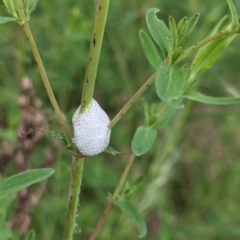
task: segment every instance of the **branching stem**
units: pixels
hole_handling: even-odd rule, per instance
[[[19,15],[22,20],[22,26],[26,35],[30,45],[36,62],[41,76],[42,80],[47,92],[48,96],[56,114],[57,118],[62,130],[66,137],[68,142],[70,143],[71,148],[73,148],[72,138],[70,136],[70,132],[69,132],[65,118],[60,109],[53,92],[46,73],[43,63],[36,44],[33,36],[31,30],[28,20],[23,10],[23,6],[22,6],[20,1],[18,0],[14,0],[15,4],[16,7]]]
[[[88,63],[84,83],[81,104],[81,113],[88,104],[89,104],[92,99],[94,90],[95,82],[100,55],[102,43],[105,27],[108,10],[109,4],[109,0],[99,0],[96,8],[95,23],[91,42]],[[72,153],[73,157],[74,164],[72,165],[71,184],[70,189],[72,189],[70,192],[68,206],[64,235],[63,240],[72,240],[74,232],[76,222],[76,218],[77,210],[79,206],[82,181],[84,164],[85,159],[81,159],[76,158],[76,155]]]
[[[102,215],[97,223],[95,228],[90,237],[89,240],[95,240],[96,237],[100,230],[108,215],[110,211],[114,205],[117,200],[117,197],[123,187],[124,184],[128,174],[133,162],[134,162],[135,156],[136,155],[132,154],[129,159],[122,174],[117,186],[109,202]]]
[[[184,56],[188,55],[190,53],[194,50],[198,49],[203,46],[215,40],[223,37],[227,37],[231,35],[232,33],[233,35],[232,31],[231,31],[227,28],[223,30],[214,34],[213,35],[206,38],[196,43],[183,51],[181,55]],[[180,55],[179,60],[181,60],[182,59]]]
[[[109,125],[109,129],[111,129],[123,116],[129,109],[137,100],[148,88],[154,81],[157,73],[156,71],[141,87],[132,97],[126,104],[118,113],[112,120]]]
[[[112,120],[109,125],[109,129],[111,129],[123,116],[137,100],[154,81],[157,73],[156,71],[140,88],[126,104],[117,114]],[[183,51],[181,55],[187,55],[192,51],[197,49],[217,39],[224,37],[230,36],[234,33],[227,28],[226,29],[213,35],[206,38],[202,40]]]

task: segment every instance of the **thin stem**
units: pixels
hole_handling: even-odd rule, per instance
[[[36,62],[44,85],[46,89],[48,96],[56,114],[57,118],[62,130],[71,146],[71,149],[73,146],[72,139],[69,132],[65,118],[60,109],[57,102],[53,92],[46,73],[43,63],[36,44],[33,36],[31,30],[28,20],[24,12],[20,2],[19,0],[14,0],[18,13],[23,22],[22,24],[25,33],[29,42]]]
[[[102,43],[105,27],[110,0],[98,0],[98,5],[97,3],[95,22],[92,39],[91,42],[89,54],[88,63],[85,76],[83,89],[81,103],[81,110],[79,111],[83,112],[86,107],[90,102],[92,100],[97,72],[97,71],[100,55]]]
[[[66,219],[63,240],[72,240],[73,238],[74,230],[76,226],[75,221],[76,218],[79,205],[81,188],[83,173],[85,158],[84,159],[80,159],[76,158],[73,157],[72,176],[71,182],[69,199]]]
[[[136,101],[148,88],[154,81],[156,76],[157,72],[155,72],[140,88],[132,97],[126,104],[118,113],[112,120],[109,124],[108,126],[110,130],[117,122],[118,122],[129,109]]]
[[[127,163],[123,172],[116,188],[113,194],[111,199],[112,201],[116,201],[116,198],[119,193],[121,190],[125,181],[129,171],[135,158],[135,155],[132,153]]]
[[[228,5],[231,13],[232,19],[232,27],[235,27],[235,30],[238,31],[239,29],[239,22],[238,15],[236,11],[236,8],[235,8],[232,0],[227,0]]]
[[[109,129],[111,129],[122,117],[136,101],[154,81],[157,73],[156,71],[141,87],[133,96],[127,103],[117,114],[112,120],[109,125]],[[192,51],[201,47],[217,39],[222,37],[231,35],[233,33],[228,29],[226,29],[213,35],[202,40],[183,51],[181,55],[183,56],[187,55]],[[179,60],[183,59],[180,56]]]
[[[159,110],[157,114],[155,115],[158,117],[159,117],[167,110],[168,106],[167,104],[164,104]]]
[[[130,169],[135,158],[135,154],[134,156],[133,152],[129,159],[127,164],[126,165],[121,177],[115,190],[109,202],[102,215],[97,223],[95,228],[90,237],[89,240],[94,240],[99,232],[109,213],[112,208],[117,200],[117,197],[122,188],[127,176]]]
[[[108,10],[109,4],[109,0],[99,0],[97,5],[94,29],[90,47],[90,51],[89,55],[88,64],[85,77],[82,96],[81,103],[81,112],[83,112],[84,108],[89,104],[92,99],[99,60],[105,27]],[[80,196],[82,180],[84,164],[84,159],[74,158],[75,164],[73,164],[72,168],[71,187],[70,198],[68,203],[68,207],[66,221],[65,230],[63,240],[72,240],[75,226],[75,221],[78,207],[80,200]]]
[[[222,37],[228,36],[233,33],[227,28],[225,30],[218,32],[213,35],[206,38],[196,43],[183,51],[181,55],[187,55],[192,51],[197,49],[213,41]],[[181,58],[182,57],[178,58],[181,59]]]
[[[165,145],[161,147],[162,151],[159,151],[160,155],[156,156],[153,162],[150,166],[146,176],[146,179],[149,183],[146,189],[144,189],[144,193],[142,197],[142,201],[139,204],[139,208],[142,213],[149,207],[154,205],[159,198],[160,190],[165,183],[169,176],[169,172],[174,164],[176,160],[173,156],[173,159],[169,154],[173,154],[176,147],[176,142],[180,139],[181,135],[181,131],[187,118],[192,111],[192,109],[195,103],[194,101],[187,101],[186,107],[184,109],[180,117],[176,122],[176,125],[172,127],[170,133],[168,137]],[[151,198],[148,197],[151,196]]]

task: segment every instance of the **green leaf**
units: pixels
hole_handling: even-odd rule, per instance
[[[232,0],[227,0],[231,14],[232,22],[231,24],[233,28],[236,28],[236,30],[239,30],[239,24],[240,26],[238,15],[235,7]]]
[[[229,25],[230,21],[231,20],[227,17],[229,16],[224,16],[210,32],[210,34],[208,36],[214,35],[216,33],[223,30]]]
[[[49,135],[54,137],[58,138],[67,149],[70,149],[70,145],[67,140],[66,135],[65,137],[64,133],[56,132],[57,131],[52,131],[48,132],[46,131]]]
[[[183,95],[185,98],[193,100],[199,102],[208,104],[221,105],[226,105],[235,104],[240,102],[240,98],[236,97],[213,97],[207,96],[197,92],[189,92]]]
[[[29,4],[29,0],[23,0],[25,11],[28,18],[29,18],[29,11],[30,9]]]
[[[48,131],[40,128],[36,128],[38,129],[35,129],[26,133],[23,134],[26,135],[27,135],[35,131],[40,131],[46,133],[50,136],[58,138],[67,149],[70,150],[71,147],[69,142],[67,140],[66,135],[65,137],[64,133],[53,131]]]
[[[18,19],[11,17],[0,17],[0,24],[3,24],[9,22],[15,21]]]
[[[213,28],[208,35],[209,36],[211,36],[225,29],[229,24],[229,18],[226,16],[224,16],[217,24],[217,25],[213,27]],[[195,56],[195,59],[201,54],[208,45],[204,45],[204,46],[200,48]]]
[[[201,50],[201,53],[196,55],[196,56],[193,61],[191,67],[191,75],[195,77],[196,76],[198,76],[202,74],[209,69],[210,69],[221,53],[225,47],[227,43],[227,41],[225,37],[223,38],[217,39],[208,44],[204,50]]]
[[[139,237],[141,238],[146,236],[147,232],[147,227],[145,222],[143,218],[136,209],[130,202],[126,201],[118,201],[116,204],[121,210],[128,213],[135,221],[138,227],[139,231]]]
[[[172,34],[173,38],[173,50],[175,50],[178,45],[178,39],[179,35],[178,37],[178,32],[175,20],[172,16],[169,16],[169,28]]]
[[[165,63],[162,63],[157,74],[155,84],[156,88],[156,92],[159,98],[163,101],[171,105],[170,102],[171,100],[180,98],[183,92],[183,90],[185,82],[185,76],[184,71],[178,68],[175,68]]]
[[[167,58],[172,52],[173,40],[172,35],[170,31],[162,20],[159,20],[156,15],[157,12],[159,12],[159,10],[155,8],[149,10],[148,11],[146,15],[146,19],[148,28],[153,38],[160,47],[162,51],[164,58]]]
[[[38,3],[38,0],[29,0],[29,13],[33,12],[36,8]]]
[[[28,234],[24,240],[35,240],[35,231],[33,230],[31,230]]]
[[[110,146],[108,146],[104,151],[104,153],[107,153],[116,157],[116,156],[124,154],[125,153],[122,153],[116,150]]]
[[[133,152],[136,156],[140,156],[149,151],[151,148],[153,144],[157,134],[157,131],[153,129],[143,126],[139,126],[136,131],[133,138],[131,145],[132,150]]]
[[[174,107],[168,106],[167,108],[160,116],[151,126],[151,128],[156,129],[163,127],[169,122],[177,110],[176,107]],[[182,100],[183,99],[180,99],[176,101],[176,106],[179,106],[181,104]]]
[[[39,182],[51,176],[54,172],[54,170],[49,168],[44,168],[46,169],[36,169],[20,173],[13,176],[7,178],[1,181],[0,182],[0,196],[7,196],[7,195],[15,193],[31,185]]]
[[[151,66],[153,66],[156,71],[159,67],[162,61],[162,60],[152,40],[148,35],[147,33],[142,30],[140,30],[139,35],[140,39],[145,55],[147,58]]]
[[[146,100],[144,99],[142,99],[142,103],[144,110],[144,114],[147,124],[149,123],[150,119],[150,115],[149,106]]]
[[[187,22],[187,17],[183,17],[179,22],[177,26],[178,34],[179,34],[185,31]]]
[[[127,185],[124,190],[123,192],[124,200],[127,197],[131,196],[133,193],[138,191],[142,185],[143,183],[144,178],[141,175],[140,177],[134,180],[131,184],[127,184]]]
[[[182,39],[179,40],[179,45],[180,45],[190,36],[194,29],[198,21],[200,15],[201,14],[197,13],[195,14],[188,20],[186,25],[186,29],[182,35],[183,36],[178,36]]]
[[[3,0],[4,6],[5,4],[6,9],[10,14],[16,18],[18,17],[18,16],[15,10],[14,4],[14,0]]]
[[[172,57],[172,64],[176,62],[181,55],[183,51],[181,46],[176,48]]]

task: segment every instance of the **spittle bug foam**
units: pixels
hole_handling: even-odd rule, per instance
[[[74,134],[73,140],[79,151],[86,156],[93,156],[98,154],[104,151],[107,147],[109,143],[111,131],[108,127],[110,120],[108,116],[105,112],[93,98],[84,111],[84,112],[80,113],[80,106],[75,113],[72,119]]]

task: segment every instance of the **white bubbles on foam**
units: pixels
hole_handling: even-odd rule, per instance
[[[78,149],[83,155],[88,156],[93,156],[98,154],[104,151],[107,147],[109,143],[111,131],[108,127],[110,120],[108,116],[105,112],[93,98],[83,113],[80,113],[80,106],[76,111],[72,119],[74,134],[73,140]]]

